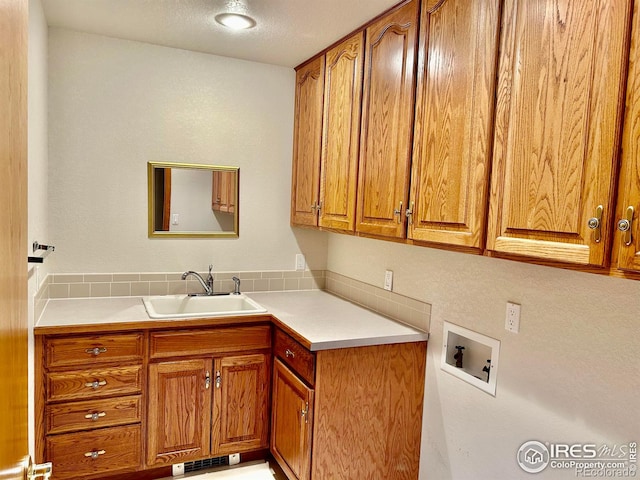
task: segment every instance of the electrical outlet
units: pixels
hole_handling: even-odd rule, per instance
[[[521,305],[515,303],[507,302],[506,314],[505,325],[505,329],[513,333],[519,333],[520,323],[520,317]]]
[[[298,272],[299,271],[305,270],[306,266],[306,262],[305,258],[303,254],[296,254],[296,259],[295,268]]]
[[[386,270],[385,272],[384,285],[384,289],[390,291],[392,291],[393,277],[393,271],[389,270]]]

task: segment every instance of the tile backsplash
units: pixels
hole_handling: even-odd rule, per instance
[[[330,292],[368,309],[428,332],[430,326],[431,308],[430,304],[383,289],[330,271],[325,271],[325,289]]]
[[[191,276],[185,281],[181,279],[181,273],[124,273],[102,274],[50,274],[46,294],[46,298],[73,298],[181,294],[201,292],[203,287]],[[324,289],[324,271],[255,271],[253,272],[215,272],[214,292],[230,292],[234,290],[234,283],[232,277],[237,276],[241,281],[241,292]],[[206,279],[207,272],[199,272]]]

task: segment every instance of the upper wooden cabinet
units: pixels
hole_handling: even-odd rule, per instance
[[[236,179],[237,172],[231,171],[216,170],[212,172],[212,210],[228,213],[234,213],[235,209],[236,187],[237,182]]]
[[[586,265],[606,265],[610,237],[617,159],[626,66],[626,48],[630,25],[630,1],[557,2],[553,0],[505,0],[496,108],[495,133],[487,248],[494,251]]]
[[[639,4],[635,3],[627,88],[626,105],[622,145],[622,155],[621,170],[619,180],[617,209],[613,253],[613,265],[621,270],[640,272],[640,229],[638,219],[638,215],[640,211],[640,8]]]
[[[412,0],[381,18],[366,29],[366,40],[364,66],[365,70],[362,105],[362,116],[357,200],[356,231],[375,235],[404,238],[405,234],[405,210],[409,183],[413,125],[415,82],[415,62],[419,4],[418,0]]]
[[[423,3],[421,16],[415,126],[409,212],[408,238],[417,240],[482,249],[484,242],[484,228],[487,211],[487,197],[491,150],[496,61],[498,48],[500,1],[472,2],[465,0],[430,0]]]
[[[353,231],[355,226],[355,215],[361,109],[360,105],[362,88],[364,33],[359,32],[327,52],[325,62],[325,83],[321,168],[319,225],[326,228]]]
[[[488,0],[482,3],[459,0],[407,0],[370,22],[355,34],[297,70],[295,147],[294,176],[292,223],[349,231],[359,235],[398,239],[546,264],[640,278],[640,66],[640,7],[630,0],[596,0],[585,2],[546,0]],[[355,223],[352,217],[356,176]]]
[[[336,230],[354,231],[355,218],[360,122],[363,63],[364,33],[361,31],[331,49],[323,56],[297,70],[296,109],[292,193],[292,205],[291,220],[293,224],[324,227]]]
[[[294,127],[294,140],[291,207],[291,224],[317,226],[317,210],[319,199],[320,153],[321,147],[324,80],[324,55],[310,62],[298,70],[296,74],[296,85]]]

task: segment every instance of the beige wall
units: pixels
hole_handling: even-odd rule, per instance
[[[29,0],[28,73],[28,253],[32,255],[32,243],[36,240],[46,245],[50,240],[47,217],[48,172],[47,76],[47,26],[40,0]],[[49,262],[41,264],[29,264],[28,297],[28,325],[31,333],[34,323],[34,305],[33,298],[49,270]],[[34,426],[33,402],[29,401],[29,409],[30,451],[33,452]],[[33,399],[33,362],[29,361],[29,398]],[[29,358],[33,359],[33,337],[29,334]]]
[[[51,257],[50,272],[138,272],[203,270],[209,262],[226,271],[293,269],[295,252],[303,251],[312,269],[327,269],[381,287],[385,268],[394,270],[394,291],[432,304],[420,479],[526,478],[515,462],[516,451],[524,441],[618,443],[639,440],[640,416],[635,395],[640,389],[640,354],[637,348],[640,283],[433,249],[290,228],[289,219],[294,72],[288,69],[51,28],[49,36],[49,234],[57,249]],[[147,238],[146,162],[151,160],[234,165],[241,167],[240,234],[239,240],[152,240]],[[444,319],[501,340],[500,370],[495,398],[439,370]],[[521,333],[516,335],[503,330],[506,301],[522,303]],[[567,472],[546,471],[535,478],[568,478]]]
[[[613,278],[478,256],[341,235],[331,234],[329,238],[328,269],[382,287],[385,269],[394,270],[394,291],[431,304],[431,335],[428,352],[420,479],[503,479],[528,478],[516,465],[515,455],[521,444],[529,440],[618,444],[640,440],[640,410],[637,405],[640,388],[640,351],[637,346],[640,332],[640,282]],[[440,370],[442,327],[445,320],[476,331],[501,341],[497,394],[495,398]],[[520,334],[511,334],[504,329],[506,301],[522,304]],[[547,470],[535,478],[574,478],[573,472]]]
[[[310,268],[324,269],[327,238],[304,231],[293,233],[289,225],[289,215],[295,73],[291,69],[52,28],[49,32],[49,215],[51,236],[57,247],[50,266],[55,273],[141,272],[203,270],[210,263],[222,271],[295,269],[295,254],[304,248]],[[148,239],[147,234],[147,161],[217,164],[240,167],[240,239]]]

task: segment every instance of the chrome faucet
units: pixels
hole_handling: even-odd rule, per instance
[[[213,265],[209,265],[209,273],[206,282],[200,274],[194,271],[187,271],[181,275],[182,280],[186,280],[190,276],[194,276],[201,284],[205,291],[204,293],[196,294],[189,294],[189,296],[208,295],[208,296],[213,295],[213,286],[214,278],[212,273]]]

